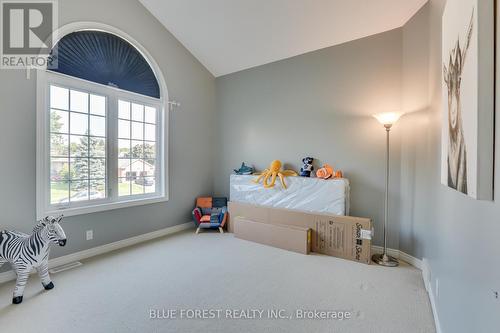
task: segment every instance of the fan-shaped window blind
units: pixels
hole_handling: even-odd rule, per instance
[[[136,48],[118,36],[109,33],[98,31],[79,31],[64,36],[53,49],[52,54],[56,60],[54,68],[47,68],[50,70],[97,83],[116,87],[128,91],[160,99],[160,91],[158,82],[151,67],[146,60]]]

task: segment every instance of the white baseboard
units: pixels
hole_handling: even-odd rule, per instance
[[[118,241],[89,249],[56,258],[49,260],[49,268],[53,268],[73,262],[82,260],[109,252],[140,243],[188,229],[195,228],[192,222],[186,223],[166,228]],[[11,270],[0,274],[0,283],[11,281],[16,279],[15,273]]]
[[[434,293],[432,287],[430,287],[430,288],[428,291],[430,301],[436,328],[436,333],[442,333],[442,332],[438,315],[436,305]]]
[[[401,260],[421,270],[422,270],[422,262],[421,260],[410,255],[402,251],[394,249],[388,248],[387,250],[387,254],[393,257]],[[383,247],[379,246],[372,246],[372,252],[375,254],[383,253]]]
[[[436,333],[442,333],[442,331],[437,310],[437,307],[435,294],[430,279],[432,275],[429,267],[428,262],[424,257],[422,260],[422,268],[424,283],[429,296],[430,301],[434,319],[435,323]]]
[[[388,255],[392,256],[413,266],[421,270],[425,288],[428,294],[431,305],[432,310],[436,329],[436,333],[442,333],[436,306],[436,301],[434,293],[430,279],[431,275],[430,268],[428,265],[428,261],[425,258],[421,260],[410,255],[402,251],[388,248],[387,251]],[[372,246],[372,251],[374,254],[383,253],[383,247],[379,246]]]

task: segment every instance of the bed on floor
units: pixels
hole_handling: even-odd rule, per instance
[[[295,177],[286,177],[285,181],[287,185],[288,189],[284,190],[278,181],[274,188],[266,189],[260,184],[256,184],[252,180],[256,179],[256,176],[241,175],[230,175],[230,201],[235,202],[244,203],[263,206],[299,210],[316,213],[325,213],[337,215],[349,215],[349,205],[350,187],[348,179],[335,179],[325,180],[317,178]]]

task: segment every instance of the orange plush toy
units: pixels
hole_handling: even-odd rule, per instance
[[[323,167],[317,170],[316,175],[318,178],[327,179],[331,178],[334,174],[334,170],[333,169],[330,165],[326,164]]]
[[[335,179],[339,179],[343,178],[343,175],[342,171],[338,170],[339,171],[334,171],[332,167],[328,164],[325,164],[323,167],[317,170],[316,175],[318,178],[325,179],[325,180],[331,178]]]

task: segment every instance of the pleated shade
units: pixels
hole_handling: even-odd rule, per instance
[[[160,92],[159,85],[154,73],[149,64],[139,51],[132,45],[120,37],[109,33],[98,31],[77,31],[64,36],[55,46],[52,51],[52,55],[56,60],[53,67],[47,69],[100,84],[116,87],[120,89],[160,99]]]

